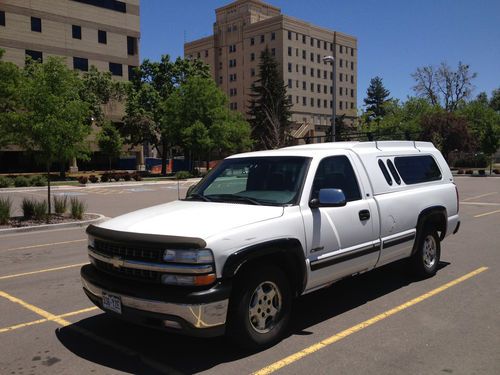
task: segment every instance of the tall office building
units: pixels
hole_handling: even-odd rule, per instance
[[[292,107],[293,136],[297,138],[321,136],[331,126],[332,108],[333,73],[331,64],[323,61],[324,56],[333,55],[336,62],[336,73],[335,82],[337,115],[352,121],[357,117],[357,38],[343,33],[322,28],[300,20],[281,14],[280,9],[259,0],[237,0],[226,6],[216,9],[216,21],[213,27],[213,35],[184,44],[184,53],[186,57],[197,58],[210,65],[212,75],[221,88],[230,97],[230,108],[246,113],[248,109],[252,83],[257,79],[260,54],[267,47],[280,65]]]
[[[6,51],[3,60],[13,62],[23,67],[27,56],[43,62],[48,56],[57,56],[64,57],[69,67],[81,71],[88,71],[92,65],[101,71],[110,71],[116,80],[128,80],[133,68],[139,66],[139,43],[140,33],[139,0],[0,0],[0,48]],[[124,113],[123,103],[112,103],[105,109],[106,117],[112,121],[120,122]],[[137,151],[139,159],[143,155]]]

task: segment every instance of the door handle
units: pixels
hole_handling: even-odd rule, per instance
[[[361,221],[365,221],[369,219],[370,219],[370,211],[368,210],[362,210],[360,211],[359,212],[359,218]]]

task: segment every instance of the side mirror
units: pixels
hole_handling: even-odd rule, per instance
[[[186,197],[188,197],[198,184],[194,184],[192,185],[188,188],[188,189],[186,193]]]
[[[319,194],[319,198],[312,199],[309,203],[310,208],[329,207],[340,207],[346,205],[346,199],[344,194],[342,190],[338,189],[329,188],[327,189],[320,189]]]

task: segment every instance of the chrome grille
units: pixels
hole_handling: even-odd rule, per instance
[[[96,239],[95,242],[95,249],[99,252],[106,255],[111,256],[118,256],[122,258],[129,259],[149,261],[160,262],[162,261],[163,251],[159,249],[154,249],[143,247],[135,247],[109,242],[103,241]]]
[[[154,271],[121,267],[119,268],[115,267],[111,264],[94,259],[94,264],[98,269],[113,275],[121,277],[145,282],[160,283],[161,281],[161,273]]]

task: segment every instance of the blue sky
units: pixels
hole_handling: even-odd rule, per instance
[[[485,90],[489,96],[493,89],[500,87],[500,0],[341,0],[270,0],[266,2],[281,8],[284,14],[304,20],[320,26],[350,34],[358,37],[358,107],[362,105],[370,79],[377,75],[381,76],[385,85],[391,92],[392,97],[402,99],[412,94],[413,81],[410,75],[419,66],[436,65],[443,61],[456,68],[459,60],[470,65],[472,71],[477,73],[474,95]],[[231,2],[226,0],[141,0],[141,58],[159,59],[160,55],[167,54],[173,57],[182,56],[184,40],[190,41],[211,34],[215,15],[214,9]]]

